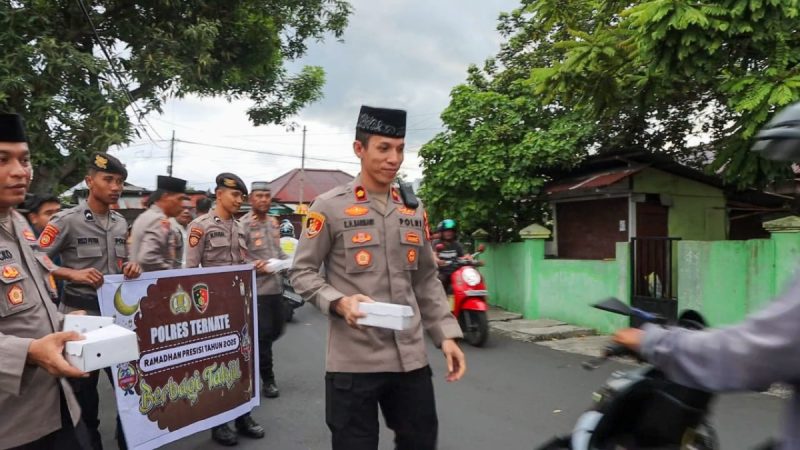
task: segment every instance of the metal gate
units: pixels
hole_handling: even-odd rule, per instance
[[[661,315],[669,320],[677,320],[677,297],[673,289],[673,244],[681,238],[659,237],[636,237],[631,239],[630,253],[631,265],[631,305],[636,308]],[[631,326],[637,326],[641,325],[640,319],[631,318]]]

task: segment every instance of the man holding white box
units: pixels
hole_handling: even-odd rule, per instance
[[[425,450],[436,448],[438,425],[432,382],[423,335],[423,327],[443,352],[448,366],[447,381],[456,381],[462,377],[466,368],[465,357],[454,340],[463,337],[458,323],[451,313],[437,273],[425,211],[409,191],[401,197],[401,191],[392,185],[403,160],[406,111],[363,106],[358,120],[354,150],[361,163],[361,173],[354,181],[319,196],[311,208],[295,257],[291,280],[295,290],[330,317],[326,369],[326,421],[332,433],[332,449],[337,450],[377,449],[379,428],[377,413],[379,405],[388,427],[394,430],[397,450]],[[359,310],[360,303],[378,301],[411,307],[413,314],[406,330],[361,326],[357,322],[368,315]],[[318,272],[323,263],[327,271],[325,278]]]
[[[272,200],[270,186],[266,181],[252,182],[250,200],[252,209],[240,219],[245,232],[248,251],[253,259],[268,261],[266,272],[257,274],[257,292],[259,332],[259,354],[260,372],[263,384],[262,393],[266,398],[275,398],[279,396],[274,374],[272,344],[283,334],[286,319],[284,311],[281,280],[278,274],[281,260],[286,260],[290,257],[283,251],[280,245],[279,224],[275,218],[268,215]]]
[[[82,443],[78,437],[80,410],[71,387],[64,377],[84,377],[85,373],[69,365],[62,355],[64,344],[81,338],[78,332],[59,332],[64,318],[50,298],[47,285],[50,281],[49,272],[55,268],[49,258],[37,251],[36,238],[23,216],[12,208],[24,200],[32,175],[29,152],[22,119],[17,114],[0,114],[0,155],[4,158],[0,168],[0,295],[0,409],[3,418],[0,422],[0,448],[79,449],[88,444],[88,435]]]

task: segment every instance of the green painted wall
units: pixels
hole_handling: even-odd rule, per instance
[[[678,293],[679,309],[695,309],[703,313],[711,325],[716,326],[736,323],[771,299],[775,294],[775,268],[776,264],[775,241],[765,240],[701,242],[695,241],[686,241],[678,243]]]
[[[669,208],[668,229],[671,237],[679,237],[685,240],[722,240],[727,238],[727,221],[725,211],[725,197],[721,189],[661,171],[656,169],[648,168],[633,177],[633,193],[649,193],[670,195],[674,204]]]
[[[616,247],[616,259],[599,261],[585,260],[565,260],[553,259],[540,261],[539,268],[534,277],[535,297],[538,302],[538,314],[534,316],[532,309],[526,310],[524,315],[532,317],[545,317],[559,320],[572,324],[593,328],[607,334],[628,324],[627,318],[598,310],[589,306],[608,297],[616,297],[629,304],[629,281],[628,243],[618,243]]]
[[[630,286],[629,247],[628,243],[617,243],[615,260],[601,261],[544,259],[544,240],[528,239],[521,243],[505,244],[487,244],[483,257],[487,265],[481,268],[490,293],[490,303],[521,314],[528,319],[551,318],[609,333],[628,324],[625,318],[590,308],[590,304],[612,295],[628,303]],[[740,322],[749,314],[760,309],[784,289],[790,278],[794,276],[800,263],[800,229],[786,232],[773,232],[770,239],[742,241],[682,241],[677,243],[677,291],[680,310],[695,309],[704,314],[713,327]]]
[[[627,323],[625,318],[591,308],[590,304],[611,296],[617,297],[629,303],[629,282],[628,243],[617,243],[615,260],[601,261],[544,259],[544,240],[530,239],[520,243],[500,244],[486,244],[486,250],[481,257],[487,264],[480,269],[485,279],[490,297],[490,303],[510,311],[519,312],[527,319],[548,318],[597,329],[603,332],[610,332],[623,326]]]

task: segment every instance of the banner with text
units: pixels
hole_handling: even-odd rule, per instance
[[[186,436],[232,420],[248,412],[259,403],[257,312],[255,298],[256,287],[252,264],[212,268],[173,270],[143,273],[139,279],[126,280],[120,275],[106,276],[104,284],[98,291],[102,315],[114,317],[116,324],[137,332],[140,350],[140,360],[112,367],[118,409],[128,446],[134,450],[152,449]]]

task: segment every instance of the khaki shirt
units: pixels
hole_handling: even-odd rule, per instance
[[[16,237],[12,238],[4,230],[0,230],[0,312],[0,417],[0,448],[15,447],[38,439],[61,428],[60,391],[64,392],[73,424],[77,424],[80,417],[80,410],[68,382],[50,375],[44,369],[26,363],[28,348],[33,340],[61,330],[63,317],[49,298],[46,285],[50,282],[48,275],[55,267],[47,256],[37,251],[36,238],[23,217],[13,210],[12,221]]]
[[[182,251],[182,247],[180,234],[172,228],[172,223],[160,207],[154,204],[134,221],[131,234],[130,261],[138,263],[144,271],[150,271],[174,269],[182,267],[178,256]]]
[[[195,219],[190,223],[186,264],[186,268],[224,266],[241,264],[245,263],[247,248],[245,234],[239,222],[235,219],[223,220],[212,211]]]
[[[395,188],[384,209],[379,201],[372,201],[360,185],[360,177],[350,183],[336,188],[316,198],[308,217],[306,230],[301,237],[291,272],[291,281],[295,290],[329,316],[328,346],[326,368],[329,372],[408,372],[428,365],[423,332],[423,326],[438,347],[444,339],[463,337],[459,325],[451,313],[443,287],[437,276],[437,269],[427,230],[427,220],[422,206],[414,210],[404,207]],[[414,313],[410,329],[401,331],[370,327],[359,330],[349,328],[343,318],[329,312],[330,302],[355,294],[363,294],[376,301],[412,306]],[[324,262],[327,276],[322,277],[318,270]]]
[[[249,256],[253,259],[267,261],[271,259],[289,259],[288,255],[284,253],[280,245],[279,225],[275,217],[268,217],[263,221],[259,220],[252,211],[241,217],[240,222],[246,234],[246,239]],[[273,295],[282,293],[282,283],[278,273],[259,273],[256,278],[258,295]]]
[[[55,214],[42,232],[39,238],[39,247],[51,257],[60,255],[62,267],[74,269],[94,268],[107,275],[121,273],[123,265],[127,260],[126,238],[127,232],[127,222],[123,216],[116,211],[110,210],[107,230],[98,222],[88,205],[82,204]],[[64,289],[65,295],[97,299],[96,289],[89,285],[66,281]],[[99,305],[93,310],[99,312]]]
[[[176,256],[178,259],[179,267],[185,267],[186,255],[188,244],[187,240],[188,238],[188,229],[182,225],[173,216],[170,220],[174,234],[175,232],[176,252],[177,250]]]

